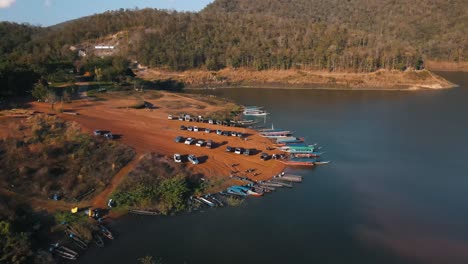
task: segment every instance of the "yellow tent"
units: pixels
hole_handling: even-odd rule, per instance
[[[78,212],[78,207],[73,208],[71,209],[71,213],[74,214]]]

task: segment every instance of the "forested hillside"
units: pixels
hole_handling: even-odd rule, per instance
[[[2,86],[19,80],[5,79],[8,72],[28,73],[32,71],[43,76],[67,65],[73,68],[73,63],[78,59],[76,51],[71,51],[69,46],[90,47],[101,42],[104,37],[119,32],[124,32],[118,42],[118,55],[137,60],[145,65],[181,70],[196,68],[215,70],[227,67],[245,67],[257,70],[299,68],[365,72],[387,69],[423,68],[425,59],[460,62],[468,60],[468,2],[464,0],[422,0],[416,1],[390,0],[217,0],[198,13],[184,13],[154,9],[113,11],[67,22],[53,27],[43,28],[0,22],[0,32],[2,39],[0,46],[0,82]],[[24,83],[29,80],[20,78]]]

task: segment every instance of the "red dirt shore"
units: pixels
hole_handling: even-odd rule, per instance
[[[172,157],[175,152],[184,155],[193,154],[199,158],[201,163],[197,165],[186,163],[193,174],[201,174],[206,178],[214,181],[227,180],[216,188],[222,188],[229,184],[229,176],[234,169],[231,164],[238,164],[235,169],[243,173],[248,169],[252,168],[260,175],[254,176],[251,172],[245,175],[258,180],[264,180],[268,179],[284,170],[284,165],[276,160],[262,161],[258,155],[250,156],[239,155],[225,152],[227,146],[255,149],[259,152],[272,152],[265,149],[273,144],[267,139],[260,136],[253,130],[241,128],[226,127],[204,123],[196,123],[174,120],[168,120],[167,115],[185,112],[195,115],[205,115],[210,112],[222,111],[226,105],[222,104],[214,106],[207,101],[198,100],[185,95],[166,93],[158,93],[163,96],[156,99],[151,94],[131,95],[123,95],[118,93],[103,95],[103,100],[84,99],[63,105],[65,111],[78,113],[78,115],[72,115],[64,113],[56,113],[49,104],[36,102],[32,103],[32,110],[48,113],[53,113],[66,120],[74,121],[80,124],[84,131],[91,133],[94,129],[109,130],[115,135],[121,136],[119,141],[134,148],[137,153],[135,159],[116,174],[107,188],[93,199],[91,203],[94,207],[104,207],[110,195],[124,179],[138,161],[139,157],[147,153],[154,152]],[[174,142],[175,137],[180,135],[186,138],[189,137],[206,140],[211,139],[219,146],[212,149]],[[247,140],[242,140],[237,137],[229,137],[217,135],[212,131],[217,129],[235,131],[248,135]],[[135,104],[136,100],[143,100],[152,104],[156,107],[150,110],[146,109],[139,110],[124,107]],[[212,129],[211,133],[183,131],[179,130],[181,125],[192,125]]]

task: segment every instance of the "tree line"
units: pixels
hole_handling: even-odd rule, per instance
[[[226,67],[247,67],[256,70],[302,68],[335,71],[341,70],[367,72],[383,69],[423,68],[425,59],[452,61],[465,61],[468,57],[468,3],[463,0],[438,1],[430,0],[413,1],[395,0],[277,0],[261,1],[239,0],[217,0],[198,13],[180,12],[152,9],[122,9],[98,14],[46,28],[5,22],[0,23],[0,32],[2,39],[0,46],[0,81],[3,89],[18,84],[24,86],[19,80],[30,83],[29,78],[21,78],[22,74],[30,74],[32,80],[40,76],[50,76],[64,69],[67,64],[72,70],[80,59],[75,51],[70,50],[71,45],[91,46],[102,42],[104,37],[119,32],[125,32],[119,40],[119,57],[137,60],[148,66],[182,70],[196,68],[216,70]],[[7,88],[6,94],[17,93],[15,89]]]

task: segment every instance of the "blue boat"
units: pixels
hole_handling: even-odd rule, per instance
[[[227,193],[236,195],[241,196],[247,196],[247,193],[241,189],[230,187],[227,189]]]

